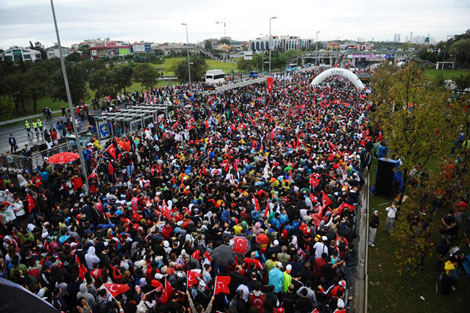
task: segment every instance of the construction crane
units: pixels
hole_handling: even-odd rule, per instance
[[[216,23],[217,25],[222,24],[224,28],[224,39],[226,36],[226,24],[227,24],[225,20],[225,17],[223,21],[216,21]]]

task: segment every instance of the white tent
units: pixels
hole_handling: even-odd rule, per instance
[[[313,80],[311,84],[314,85],[318,85],[327,78],[331,76],[340,76],[349,80],[355,87],[359,89],[363,89],[365,88],[362,82],[355,74],[350,71],[346,69],[340,68],[331,68],[321,73]]]

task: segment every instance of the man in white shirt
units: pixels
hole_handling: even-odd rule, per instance
[[[396,215],[397,210],[398,210],[395,205],[395,201],[393,201],[391,206],[386,208],[387,214],[387,218],[386,222],[385,229],[387,232],[392,233],[393,231]]]
[[[13,204],[13,206],[14,212],[19,224],[25,217],[25,212],[23,203],[20,198],[19,196],[15,196],[15,200]]]
[[[315,251],[315,258],[321,258],[322,254],[324,253],[328,254],[328,248],[326,244],[328,242],[328,238],[326,236],[322,236],[322,240],[315,243],[313,247]]]

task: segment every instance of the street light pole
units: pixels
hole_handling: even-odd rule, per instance
[[[77,128],[75,116],[75,112],[73,107],[71,95],[68,80],[64,59],[59,33],[56,17],[53,1],[54,0],[50,0],[53,17],[56,33],[59,50],[61,66],[64,80],[69,109],[71,111],[71,115],[74,134],[78,152],[79,156],[81,169],[85,179],[85,184],[87,189],[85,194],[88,194],[89,190],[88,177],[80,141],[79,134]]]
[[[187,51],[188,69],[188,80],[190,86],[191,84],[191,79],[190,64],[190,60],[189,45],[188,28],[188,27],[187,23],[181,23],[182,26],[183,24],[186,28],[186,35],[187,47]]]
[[[271,74],[271,57],[272,43],[271,26],[271,22],[272,20],[278,18],[276,17],[270,17],[269,22],[269,74]]]
[[[318,50],[319,46],[318,41],[318,35],[320,32],[321,31],[316,31],[316,45],[317,59],[317,63],[319,63],[318,61],[318,57],[319,53]]]

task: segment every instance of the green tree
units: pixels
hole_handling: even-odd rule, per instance
[[[80,66],[82,70],[84,70],[86,75],[88,80],[92,73],[96,71],[101,69],[105,69],[105,59],[98,59],[94,60],[88,59],[83,61],[82,61],[79,66]]]
[[[33,113],[36,114],[37,112],[37,108],[38,100],[49,93],[50,89],[51,81],[51,72],[49,72],[50,69],[47,62],[36,62],[26,73],[26,79],[28,83],[25,91],[27,95],[31,100],[33,105]]]
[[[464,75],[460,74],[455,80],[456,85],[458,90],[465,90],[466,88],[470,88],[470,75]]]
[[[89,83],[90,89],[95,90],[95,97],[101,97],[110,96],[113,98],[115,98],[117,94],[117,90],[115,78],[116,77],[112,71],[104,69],[100,69],[102,70],[95,71],[90,77]]]
[[[159,75],[158,71],[148,64],[146,63],[140,63],[135,66],[133,73],[134,77],[134,81],[141,83],[144,88],[151,88],[155,86],[157,82]]]
[[[81,57],[80,53],[76,52],[74,52],[70,54],[65,57],[65,60],[68,62],[79,62],[81,61]]]
[[[457,190],[462,181],[458,179],[443,179],[443,172],[439,170],[446,163],[441,162],[450,151],[454,141],[458,137],[460,125],[466,125],[470,123],[465,107],[456,103],[449,93],[424,77],[421,67],[414,62],[405,67],[398,68],[385,64],[379,67],[372,78],[372,100],[376,107],[376,111],[372,114],[372,118],[383,131],[384,139],[390,148],[392,158],[400,158],[403,163],[401,167],[405,189],[400,196],[400,213],[393,236],[397,239],[396,256],[401,274],[407,270],[414,274],[424,265],[424,259],[432,253],[433,242],[430,238],[439,227],[439,222],[433,219],[432,201],[438,190],[445,193],[451,193]],[[438,168],[427,169],[431,159]],[[406,191],[406,201],[402,201]],[[449,203],[456,200],[448,198]]]
[[[89,45],[86,44],[81,46],[77,49],[82,52],[82,57],[85,58],[89,58],[90,56],[90,52],[89,47],[90,49]]]
[[[88,93],[86,84],[88,79],[88,75],[84,68],[83,68],[78,64],[73,64],[67,63],[66,67],[68,79],[71,96],[74,103],[78,103],[79,101],[88,97]],[[67,97],[65,89],[64,80],[61,68],[59,67],[55,72],[53,76],[52,96],[54,100],[60,100],[67,101]]]
[[[449,151],[451,143],[455,140],[458,120],[455,115],[457,111],[452,108],[448,102],[449,94],[424,77],[422,68],[415,63],[412,63],[398,71],[381,69],[375,73],[372,82],[373,94],[378,93],[380,97],[373,98],[377,107],[372,119],[380,126],[393,157],[402,159],[403,164],[402,169],[404,178],[405,190],[408,185],[408,179],[411,169],[415,167],[420,163],[423,167],[432,158],[438,157]],[[389,95],[385,96],[388,91]]]
[[[466,68],[470,68],[470,39],[460,39],[452,44],[451,49],[451,53],[455,55],[456,60],[459,66]]]
[[[246,60],[244,58],[240,58],[237,62],[237,68],[241,71],[247,72],[252,70],[253,69],[253,65],[252,61]]]
[[[204,49],[207,50],[212,50],[212,45],[211,41],[207,40],[205,40],[204,43]]]
[[[3,97],[8,97],[13,99],[15,111],[18,115],[26,113],[26,104],[27,100],[26,89],[27,84],[28,84],[26,72],[15,68],[14,71],[5,74],[0,76],[0,95]]]
[[[130,65],[125,65],[118,67],[113,70],[114,80],[116,84],[116,87],[118,91],[122,90],[126,91],[126,88],[131,86],[132,85],[132,81],[134,70],[132,66]]]
[[[191,81],[200,81],[205,78],[205,73],[208,68],[206,61],[203,57],[199,56],[194,56],[190,59],[191,63],[190,67],[191,73]],[[175,74],[180,82],[188,82],[188,67],[187,60],[183,60],[176,65]]]

